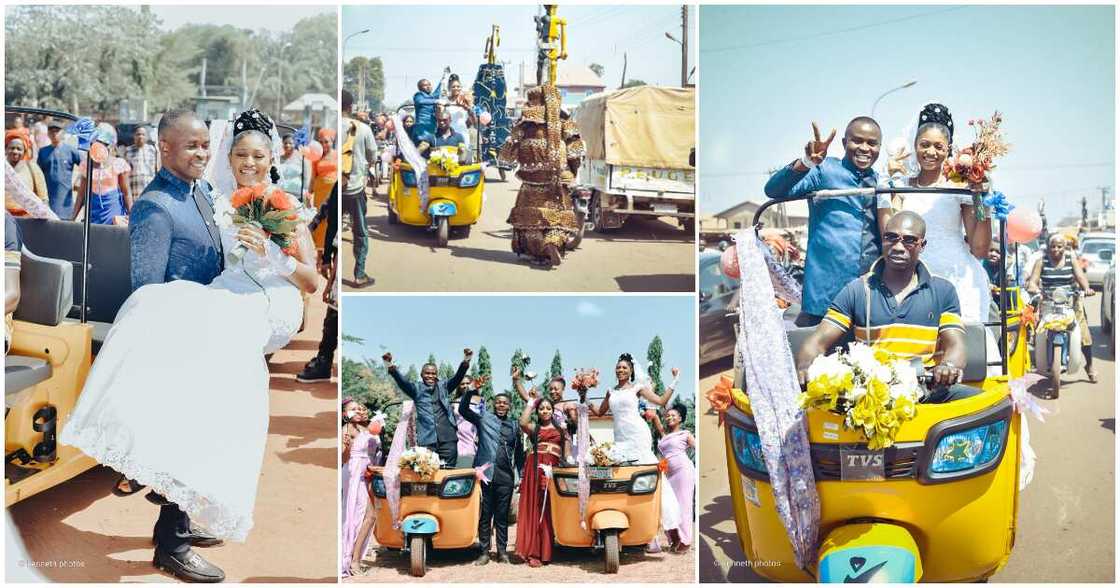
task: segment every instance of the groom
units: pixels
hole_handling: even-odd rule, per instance
[[[209,184],[201,179],[209,157],[209,133],[205,123],[188,110],[172,110],[163,115],[158,125],[159,148],[163,166],[132,207],[129,226],[131,255],[131,282],[133,291],[147,284],[186,280],[207,284],[216,278],[224,267],[220,237],[215,223]],[[152,535],[156,548],[153,565],[189,582],[220,582],[226,578],[224,572],[191,550],[192,546],[207,547],[221,544],[222,540],[191,524],[188,515],[175,504],[152,492],[146,498],[162,507]],[[169,431],[169,434],[187,434],[187,431]]]
[[[464,350],[464,358],[455,374],[447,380],[439,381],[437,365],[430,363],[425,364],[421,369],[419,381],[411,382],[405,379],[393,363],[391,353],[385,353],[382,357],[386,364],[388,373],[395,381],[399,389],[415,403],[416,425],[416,443],[435,452],[448,467],[455,467],[457,460],[458,435],[450,399],[452,390],[456,390],[467,373],[473,352],[470,348]]]

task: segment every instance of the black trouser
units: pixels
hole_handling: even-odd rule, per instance
[[[445,439],[438,439],[434,445],[427,445],[426,448],[436,453],[446,465],[448,467],[455,467],[458,459],[457,450],[457,446],[458,442],[457,438]]]
[[[323,324],[323,333],[317,356],[329,363],[333,362],[333,358],[338,344],[338,316],[337,312],[334,308],[328,307]]]
[[[921,400],[921,403],[928,404],[937,404],[946,403],[977,395],[982,391],[974,387],[962,384],[954,384],[945,387],[932,389],[927,397]]]
[[[356,194],[344,194],[342,198],[342,213],[350,215],[351,220],[353,251],[355,263],[355,278],[366,276],[365,265],[368,247],[368,228],[366,224],[366,211],[367,205],[364,191]]]
[[[175,504],[167,504],[162,506],[155,527],[155,539],[158,550],[175,554],[180,554],[191,548],[188,538],[190,523],[188,515]]]
[[[482,489],[481,511],[478,529],[478,534],[482,553],[488,553],[490,545],[492,523],[494,528],[496,553],[501,554],[506,551],[508,539],[509,514],[514,487],[513,484],[506,484],[484,483]]]

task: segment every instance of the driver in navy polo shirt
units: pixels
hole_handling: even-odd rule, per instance
[[[797,353],[797,365],[800,382],[804,385],[807,379],[807,370],[814,359],[830,350],[852,329],[858,341],[889,352],[901,359],[919,358],[927,368],[932,368],[932,391],[922,402],[942,403],[978,394],[979,390],[969,386],[959,385],[966,359],[966,347],[958,297],[951,282],[931,274],[918,258],[925,244],[925,222],[919,215],[907,211],[898,213],[889,220],[883,234],[882,257],[874,263],[867,274],[848,283],[834,299],[824,318]]]

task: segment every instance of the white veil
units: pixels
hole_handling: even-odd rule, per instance
[[[229,157],[233,144],[233,121],[218,119],[211,121],[209,129],[211,150],[210,157],[203,175],[204,179],[209,182],[213,190],[218,193],[229,196],[238,188],[229,161]],[[270,132],[273,166],[279,165],[282,142],[274,123]]]
[[[897,182],[905,178],[916,176],[920,171],[914,146],[917,138],[917,130],[921,125],[919,120],[922,109],[931,104],[943,105],[942,100],[930,99],[920,102],[921,106],[912,118],[908,126],[903,129],[900,134],[886,143],[887,157],[881,160],[880,178],[889,178]],[[905,170],[901,175],[897,172],[892,176],[887,169],[887,164],[902,152],[907,154],[905,161]]]

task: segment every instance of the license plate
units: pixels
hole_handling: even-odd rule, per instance
[[[413,483],[412,486],[412,495],[417,496],[427,496],[428,484],[422,483]]]
[[[435,186],[448,186],[450,183],[450,178],[445,176],[430,177],[430,185]]]
[[[658,213],[667,214],[674,214],[678,212],[678,206],[673,204],[659,203],[653,203],[652,206],[653,211]]]
[[[589,473],[591,479],[600,480],[607,480],[611,478],[611,468],[607,467],[591,467]]]
[[[840,453],[841,465],[841,479],[845,481],[866,480],[885,480],[885,458],[883,452],[878,450],[854,449],[841,449]]]

